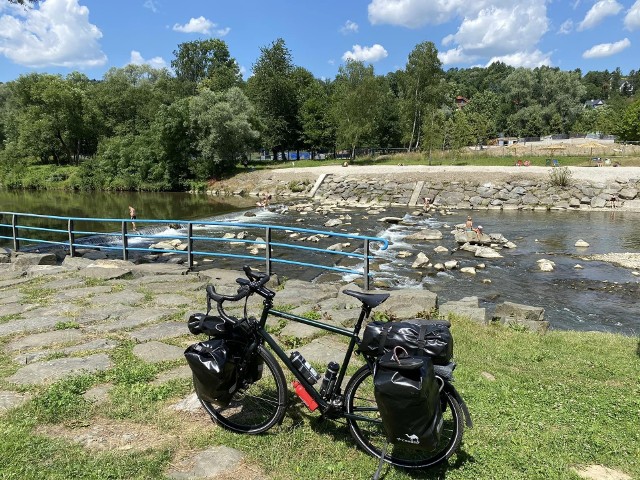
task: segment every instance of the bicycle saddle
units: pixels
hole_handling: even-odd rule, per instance
[[[351,290],[344,290],[343,293],[351,296],[359,300],[369,308],[374,308],[383,303],[391,294],[385,293],[378,294],[359,292]]]

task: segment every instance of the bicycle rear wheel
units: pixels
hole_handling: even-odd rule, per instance
[[[255,353],[264,361],[262,374],[260,379],[241,388],[236,392],[227,406],[221,407],[207,401],[199,400],[214,422],[226,429],[239,433],[254,434],[262,433],[281,421],[285,414],[286,410],[287,389],[284,373],[272,354],[260,345]]]
[[[369,418],[369,420],[362,420],[348,419],[350,431],[357,444],[370,455],[379,458],[383,447],[386,443],[386,436],[383,429],[374,395],[373,384],[373,374],[366,364],[355,373],[346,388],[345,393],[345,404],[347,412]],[[443,389],[440,395],[443,409],[443,427],[439,443],[431,450],[425,451],[408,448],[402,444],[389,444],[385,457],[385,461],[396,466],[407,468],[426,468],[445,461],[456,452],[460,445],[464,429],[462,408],[454,397]]]

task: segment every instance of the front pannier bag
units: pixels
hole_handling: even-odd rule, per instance
[[[439,384],[435,377],[432,361],[429,357],[409,356],[402,347],[398,347],[382,356],[377,362],[374,377],[374,394],[381,418],[383,427],[389,442],[417,449],[430,450],[438,444],[443,423],[439,395]]]
[[[364,330],[362,340],[359,347],[360,352],[373,355],[381,355],[397,346],[403,347],[409,354],[419,356],[424,355],[430,357],[435,365],[446,365],[450,363],[453,355],[453,338],[449,329],[450,323],[446,321],[412,319],[399,322],[387,322],[373,321],[368,323]]]
[[[184,354],[193,374],[194,385],[200,399],[222,406],[228,405],[236,389],[237,383],[236,365],[224,339],[213,339],[208,341],[197,343],[190,346],[185,350]]]

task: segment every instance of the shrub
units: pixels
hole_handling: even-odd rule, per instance
[[[572,172],[569,168],[565,166],[566,167],[554,167],[550,170],[549,175],[549,180],[550,184],[554,186],[565,187],[569,186],[571,183]]]

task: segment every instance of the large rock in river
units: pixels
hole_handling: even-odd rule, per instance
[[[419,241],[430,240],[438,240],[443,238],[442,232],[438,230],[432,229],[423,229],[418,232],[409,235],[404,239],[409,240]]]

